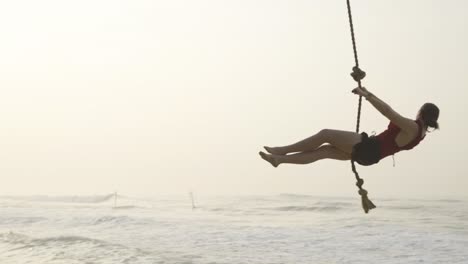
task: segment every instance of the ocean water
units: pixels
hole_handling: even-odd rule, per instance
[[[0,264],[41,263],[59,264],[174,263],[198,263],[202,264],[227,263],[233,264],[252,263],[419,263],[468,263],[468,200],[440,200],[374,199],[379,207],[366,215],[360,207],[359,197],[341,198],[285,194],[273,196],[229,197],[195,197],[197,208],[193,209],[188,195],[177,197],[132,198],[118,195],[115,205],[114,194],[86,197],[48,197],[44,196],[26,197],[0,197]]]

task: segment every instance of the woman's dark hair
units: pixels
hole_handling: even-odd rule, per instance
[[[435,129],[439,129],[439,125],[437,121],[439,116],[439,109],[435,104],[431,103],[426,103],[421,107],[420,112],[420,116],[423,121],[427,126]]]

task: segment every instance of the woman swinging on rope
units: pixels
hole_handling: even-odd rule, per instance
[[[353,160],[362,165],[371,165],[377,163],[382,159],[403,150],[409,150],[419,144],[424,138],[429,128],[438,129],[439,108],[435,105],[431,103],[425,103],[420,109],[415,120],[401,116],[388,105],[363,87],[353,89],[352,93],[362,96],[368,101],[383,115],[391,121],[387,129],[378,135],[369,137],[366,133],[359,134],[354,132],[328,129],[324,129],[310,137],[291,145],[276,147],[264,147],[269,154],[262,152],[259,153],[261,157],[275,167],[282,163],[299,164],[308,164],[322,159],[349,160]]]

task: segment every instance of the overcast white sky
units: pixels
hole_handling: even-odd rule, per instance
[[[323,161],[310,165],[285,165],[275,169],[258,157],[257,153],[263,145],[284,145],[307,137],[323,128],[354,130],[358,98],[349,91],[356,85],[348,75],[354,64],[345,1],[277,0],[205,0],[137,1],[123,0],[43,1],[23,0],[0,2],[0,194],[100,194],[115,191],[132,195],[185,194],[190,189],[199,194],[258,194],[295,193],[350,196],[357,193],[349,162]],[[466,125],[468,90],[468,21],[466,17],[468,2],[463,0],[367,1],[352,1],[361,67],[369,73],[363,84],[402,114],[412,118],[425,101],[439,104],[441,130],[430,135],[413,151],[396,154],[396,168],[389,157],[373,167],[358,168],[372,197],[388,196],[446,197],[463,196],[468,193]],[[361,126],[367,132],[384,130],[388,122],[365,101]]]

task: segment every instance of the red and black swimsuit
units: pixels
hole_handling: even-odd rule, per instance
[[[397,145],[395,140],[401,129],[397,126],[394,123],[390,122],[386,130],[375,137],[379,143],[380,147],[380,160],[386,157],[394,154],[402,150],[409,150],[413,148],[421,142],[424,138],[424,136],[421,136],[423,127],[423,125],[420,120],[414,120],[418,125],[418,136],[410,142],[404,146],[400,147]]]
[[[423,125],[419,120],[414,121],[418,124],[418,136],[410,142],[404,146],[400,147],[397,145],[395,140],[401,129],[392,122],[389,124],[387,129],[378,135],[369,137],[365,132],[361,133],[362,138],[361,142],[353,146],[353,150],[351,156],[352,160],[362,165],[367,166],[378,163],[381,159],[394,154],[402,150],[408,150],[413,148],[421,142],[425,136],[421,136]]]

